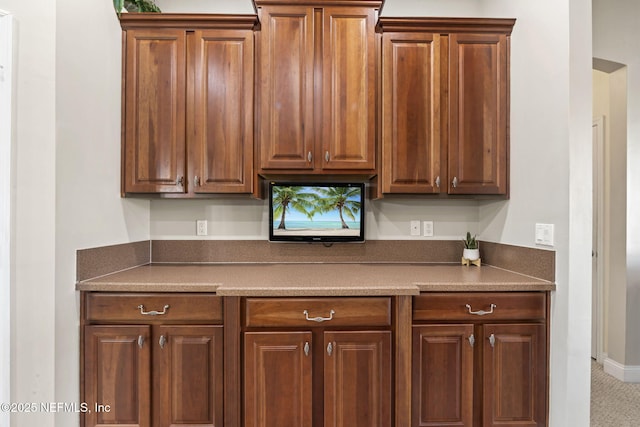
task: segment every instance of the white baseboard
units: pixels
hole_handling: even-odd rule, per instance
[[[614,360],[607,357],[604,361],[603,367],[605,372],[624,382],[629,383],[640,383],[640,366],[628,365],[624,365]]]

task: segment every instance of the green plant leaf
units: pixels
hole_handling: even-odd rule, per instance
[[[155,4],[153,0],[123,0],[126,8],[130,12],[153,12],[160,13],[161,11],[159,7]]]
[[[120,16],[122,8],[123,8],[124,4],[124,0],[113,0],[113,2],[114,8],[118,16]]]
[[[476,238],[476,236],[471,236],[470,232],[466,232],[466,238],[462,240],[466,249],[478,249],[478,244]]]

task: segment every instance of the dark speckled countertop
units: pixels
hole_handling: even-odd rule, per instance
[[[555,290],[556,285],[552,282],[491,266],[463,266],[459,264],[349,263],[231,263],[227,264],[153,264],[141,266],[96,278],[80,281],[76,285],[76,289],[81,291],[142,292],[214,292],[222,296],[322,296],[415,295],[421,292],[484,291],[542,291]]]

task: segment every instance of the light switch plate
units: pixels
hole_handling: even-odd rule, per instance
[[[423,236],[428,237],[433,237],[434,233],[433,225],[433,221],[424,221],[423,224]]]
[[[554,224],[546,224],[536,223],[535,228],[535,243],[541,245],[550,246],[554,246]]]

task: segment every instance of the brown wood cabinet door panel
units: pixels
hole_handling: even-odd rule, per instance
[[[244,333],[244,410],[246,427],[312,427],[312,332],[261,332],[259,333]]]
[[[313,169],[315,160],[313,156],[314,132],[314,17],[312,8],[301,6],[275,6],[260,8],[261,31],[259,36],[261,41],[258,67],[260,71],[259,94],[260,136],[261,168],[266,169]]]
[[[483,350],[484,355],[483,378],[483,410],[484,426],[519,427],[525,426],[538,427],[546,426],[547,361],[546,342],[546,328],[544,324],[489,324],[483,326],[484,336]]]
[[[192,172],[190,177],[194,193],[249,193],[252,189],[253,137],[253,32],[244,30],[196,30],[193,36],[193,89],[189,92],[193,99],[193,109],[188,116],[194,119],[189,124],[189,159],[192,166]]]
[[[382,112],[383,128],[382,153],[383,193],[439,193],[441,180],[447,179],[440,176],[442,134],[440,125],[441,103],[440,95],[441,65],[441,36],[428,33],[386,33],[382,35],[383,55],[383,65]]]
[[[413,427],[462,426],[471,427],[473,419],[473,345],[470,340],[474,331],[472,323],[464,325],[426,325],[413,328],[412,423]]]
[[[186,39],[184,30],[127,30],[126,37],[124,92],[125,150],[124,177],[125,181],[124,192],[145,193],[185,192],[185,119],[186,51]]]
[[[449,192],[455,194],[507,194],[508,148],[508,113],[509,109],[508,78],[509,45],[507,36],[503,34],[451,34],[450,39],[450,115],[449,166]]]
[[[323,14],[323,111],[322,169],[371,169],[375,168],[376,82],[376,69],[375,34],[376,12],[372,8],[324,7]]]
[[[324,374],[324,427],[391,427],[392,399],[391,370],[391,331],[359,331],[357,332],[324,332],[325,359]]]
[[[247,327],[277,327],[281,326],[306,327],[324,326],[328,327],[341,326],[389,326],[391,322],[391,299],[387,297],[344,297],[342,298],[247,298],[245,308],[245,323]]]
[[[413,310],[413,320],[420,320],[453,321],[460,320],[470,322],[489,322],[497,320],[541,320],[546,318],[546,294],[542,292],[463,292],[457,293],[453,292],[435,293],[424,293],[419,296],[414,297]]]
[[[112,425],[120,425],[130,427],[151,427],[150,391],[150,342],[151,330],[149,326],[86,326],[84,334],[84,401],[88,404],[90,411],[84,414],[85,427]],[[94,405],[108,405],[108,410],[96,411]]]
[[[222,348],[223,332],[221,326],[160,326],[154,340],[154,366],[155,370],[154,383],[154,413],[157,417],[157,427],[194,426],[222,427],[223,423],[223,363]]]
[[[89,321],[114,322],[147,323],[198,322],[222,324],[222,297],[211,294],[192,293],[188,294],[172,293],[147,293],[143,294],[129,293],[106,293],[99,292],[88,294],[86,300],[86,316]]]

